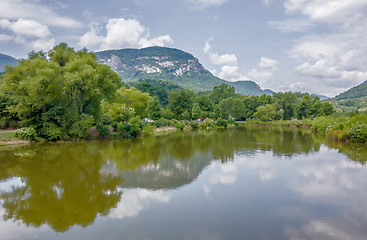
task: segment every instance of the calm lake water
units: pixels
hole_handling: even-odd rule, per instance
[[[334,239],[367,239],[367,171],[366,167],[367,155],[366,145],[326,144],[323,139],[303,130],[274,128],[236,128],[209,132],[202,131],[131,140],[114,140],[73,143],[40,144],[0,150],[0,239],[160,239]]]

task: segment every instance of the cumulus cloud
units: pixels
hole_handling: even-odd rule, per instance
[[[0,26],[1,28],[10,30],[16,34],[19,35],[34,37],[43,38],[47,37],[52,34],[51,33],[48,28],[47,26],[41,24],[34,20],[30,20],[20,19],[14,22],[10,22],[9,20],[5,19],[1,19],[0,22]]]
[[[232,81],[245,80],[249,78],[241,73],[240,74],[240,69],[238,65],[238,60],[236,55],[234,54],[224,54],[220,55],[219,53],[212,50],[211,43],[213,41],[213,37],[211,37],[211,38],[207,40],[205,45],[203,49],[204,53],[208,54],[209,60],[211,64],[218,66],[220,66],[220,71],[218,75],[218,77],[219,77],[228,81]],[[211,72],[215,75],[217,74],[217,73],[216,69]]]
[[[279,61],[277,60],[264,57],[261,57],[260,60],[259,66],[262,68],[266,69],[277,70],[277,66],[279,63]]]
[[[41,3],[37,0],[0,0],[0,16],[5,19],[14,20],[22,18],[25,19],[32,19],[45,25],[50,26],[64,27],[73,28],[77,28],[83,26],[80,22],[68,17],[63,16],[56,11],[51,7],[47,5]]]
[[[33,50],[48,50],[53,47],[55,43],[55,39],[51,37],[51,33],[48,28],[48,27],[34,20],[20,19],[16,21],[10,21],[7,19],[0,19],[0,29],[3,29],[12,32],[13,36],[12,35],[2,34],[0,37],[0,41],[8,41],[13,40],[15,43],[25,45],[30,45]]]
[[[278,60],[265,57],[261,57],[258,65],[260,69],[252,68],[247,74],[250,78],[252,80],[262,86],[273,87],[278,87],[274,81],[274,72],[279,69],[278,68],[279,62]]]
[[[203,10],[209,7],[218,7],[224,4],[228,0],[187,0],[191,5],[192,3],[192,9],[195,10]]]
[[[349,1],[341,0],[312,0],[308,1],[300,0],[287,0],[284,4],[285,9],[288,14],[299,12],[307,16],[312,20],[317,21],[321,21],[331,23],[348,23],[358,18],[364,17],[364,13],[367,8],[367,0],[347,0]]]
[[[89,27],[89,31],[83,35],[80,39],[80,43],[83,47],[87,47],[91,49],[101,50],[123,48],[140,48],[152,46],[163,46],[173,42],[172,38],[168,35],[159,36],[154,38],[150,38],[150,30],[142,25],[141,25],[139,21],[135,19],[113,18],[108,21],[106,28],[106,36],[99,35],[100,29],[97,23],[92,23]]]
[[[318,86],[318,92],[331,97],[366,80],[367,78],[367,72],[365,67],[367,64],[367,44],[366,40],[367,18],[367,0],[352,0],[348,1],[338,0],[286,0],[284,3],[285,12],[291,17],[280,21],[273,21],[268,23],[271,27],[283,32],[305,32],[305,34],[294,41],[293,45],[287,52],[289,57],[297,64],[294,71],[309,82],[307,85]],[[319,28],[324,30],[321,32],[307,33],[311,28]],[[292,83],[295,87],[300,84]]]

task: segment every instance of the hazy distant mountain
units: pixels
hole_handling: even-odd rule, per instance
[[[271,90],[262,90],[256,83],[249,81],[228,82],[215,76],[202,66],[198,59],[189,53],[174,48],[158,47],[148,47],[150,48],[136,49],[108,50],[95,53],[99,62],[109,65],[114,70],[122,77],[123,81],[136,81],[140,79],[161,79],[171,81],[185,88],[197,91],[205,91],[212,90],[214,86],[224,83],[234,86],[239,93],[244,94],[258,95],[267,94],[272,94]]]
[[[354,111],[358,109],[358,110],[367,111],[367,79],[366,81],[340,94],[335,97],[328,100],[329,101],[340,111]]]
[[[315,94],[311,94],[311,96],[315,96],[320,97],[318,98],[322,101],[323,100],[329,99],[329,97],[323,95]]]
[[[8,55],[2,54],[0,52],[0,72],[3,72],[4,70],[5,65],[17,65],[18,63],[17,59]]]

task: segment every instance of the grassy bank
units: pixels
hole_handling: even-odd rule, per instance
[[[361,143],[367,143],[367,113],[348,113],[350,114],[338,115],[338,114],[327,116],[317,117],[312,119],[281,121],[262,122],[260,121],[247,121],[240,124],[246,124],[268,126],[297,127],[313,129],[314,132],[324,134],[326,139],[334,141],[343,141]]]

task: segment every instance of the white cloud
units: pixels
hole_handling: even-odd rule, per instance
[[[341,0],[286,0],[284,3],[285,12],[291,17],[285,20],[268,22],[269,26],[283,32],[306,32],[311,29],[323,29],[310,34],[304,35],[295,40],[293,46],[287,51],[288,55],[297,66],[293,70],[307,81],[307,86],[318,86],[317,92],[331,97],[360,83],[367,79],[367,44],[366,40],[367,18],[367,0],[351,0],[347,1]],[[290,83],[293,87],[300,86],[299,81]],[[305,91],[302,89],[294,89],[298,91]]]
[[[307,16],[314,21],[319,21],[331,23],[348,23],[355,20],[357,18],[365,17],[365,11],[367,8],[367,0],[347,0],[349,1],[341,0],[312,0],[308,1],[302,0],[287,0],[284,4],[285,9],[288,14],[292,13],[299,12]]]
[[[75,20],[71,18],[65,17],[56,12],[53,8],[44,4],[41,4],[39,0],[0,0],[0,18],[4,18],[12,20],[16,20],[21,18],[26,19],[32,19],[45,25],[50,26],[64,27],[73,28],[77,28],[83,26],[80,22]]]
[[[224,4],[228,0],[187,0],[191,5],[192,3],[192,9],[195,10],[203,10],[209,7],[218,7]]]
[[[19,35],[32,37],[43,38],[47,37],[52,34],[51,33],[48,28],[47,26],[41,24],[34,20],[30,20],[20,19],[14,22],[10,22],[9,20],[5,19],[0,19],[0,26],[1,28],[10,30],[16,34]]]
[[[259,65],[260,67],[266,69],[277,70],[277,66],[279,63],[279,61],[277,60],[264,57],[261,57]]]
[[[163,46],[168,43],[172,43],[173,42],[172,38],[168,35],[159,36],[154,38],[150,38],[150,33],[149,29],[140,24],[140,23],[137,19],[111,18],[108,22],[106,26],[106,36],[98,35],[100,30],[95,23],[91,24],[89,31],[80,38],[80,43],[83,47],[87,47],[91,49],[104,50],[108,49],[129,48],[139,48],[153,46]]]
[[[246,76],[239,72],[239,68],[240,67],[236,66],[225,65],[221,67],[221,70],[219,74],[219,77],[228,81],[233,81],[246,80],[250,79]]]
[[[280,21],[269,21],[268,24],[269,26],[282,32],[305,32],[309,30],[310,28],[314,26],[314,24],[310,21],[307,19],[302,19],[290,18]]]
[[[213,53],[209,53],[209,57],[212,64],[217,65],[225,65],[234,66],[238,65],[238,63],[237,58],[235,54],[227,54],[219,55],[219,54],[215,52]]]
[[[278,83],[274,83],[274,71],[278,70],[277,66],[279,65],[279,61],[277,60],[265,57],[261,57],[260,60],[259,64],[258,64],[261,69],[259,70],[255,68],[251,69],[247,74],[251,80],[255,81],[257,83],[261,86],[266,86],[271,88],[273,87],[277,88]]]
[[[27,46],[31,46],[33,50],[44,50],[46,51],[52,48],[55,44],[55,39],[51,37],[51,33],[48,28],[48,27],[34,20],[19,19],[16,21],[10,21],[7,19],[0,19],[0,28],[11,32],[14,34],[13,36],[4,34],[2,34],[0,40],[7,41],[13,40],[15,43],[20,44]]]
[[[240,73],[240,69],[239,69],[237,56],[234,54],[224,54],[220,55],[219,53],[212,51],[211,42],[213,41],[213,37],[211,37],[211,38],[207,40],[205,45],[203,49],[204,53],[208,54],[209,60],[211,64],[218,66],[220,66],[220,71],[218,75],[218,77],[219,77],[228,81],[248,80],[248,77]],[[217,70],[211,70],[212,74],[215,75],[217,74]]]

